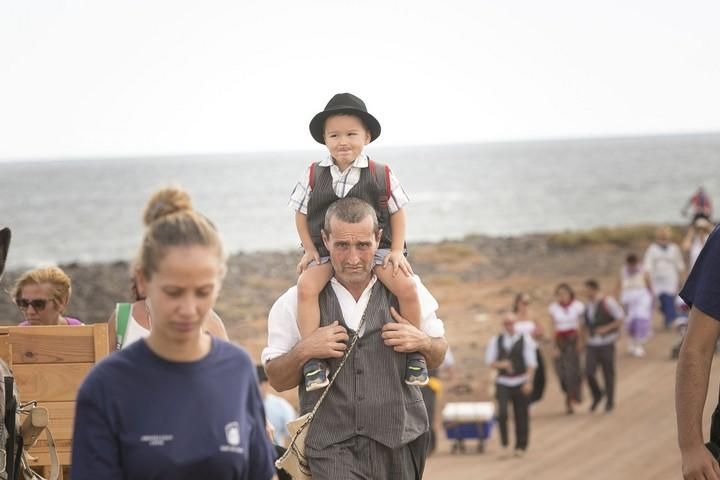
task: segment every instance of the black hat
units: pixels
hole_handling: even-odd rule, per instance
[[[325,120],[332,115],[345,113],[355,115],[362,119],[366,127],[370,130],[371,138],[371,142],[378,138],[381,132],[381,128],[380,124],[376,118],[367,112],[365,104],[361,99],[354,95],[349,93],[340,93],[333,96],[323,111],[314,116],[309,125],[311,135],[318,143],[325,144],[324,137],[324,132]]]
[[[4,227],[0,224],[0,276],[2,276],[4,269],[11,238],[11,232],[8,227]]]

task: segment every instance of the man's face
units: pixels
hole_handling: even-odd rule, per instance
[[[359,223],[346,223],[336,218],[332,218],[330,224],[331,233],[327,235],[323,231],[323,238],[330,255],[330,260],[335,272],[335,276],[340,283],[347,287],[356,286],[364,288],[365,284],[369,281],[374,264],[374,255],[377,249],[380,233],[374,234],[372,217],[368,216]]]
[[[595,301],[598,295],[598,291],[596,289],[586,286],[584,288],[584,294],[587,300],[591,301]]]
[[[514,315],[510,314],[505,314],[502,320],[503,326],[507,333],[511,335],[515,334],[515,325],[516,319]]]

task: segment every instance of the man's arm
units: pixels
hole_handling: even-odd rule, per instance
[[[419,352],[424,356],[429,369],[436,368],[442,364],[448,345],[444,337],[431,337],[411,324],[398,313],[394,307],[390,307],[390,313],[397,322],[384,325],[383,330],[382,337],[386,346],[391,347],[397,352],[404,353]]]
[[[684,479],[699,479],[720,480],[720,468],[704,446],[702,430],[702,415],[708,388],[710,369],[717,338],[720,333],[720,320],[711,317],[694,307],[690,310],[688,329],[681,348],[677,369],[675,398],[678,432],[678,442],[681,449]]]
[[[276,391],[280,392],[294,388],[299,384],[302,376],[302,369],[305,363],[311,359],[339,358],[343,356],[349,338],[346,330],[335,321],[330,325],[318,329],[311,335],[299,341],[289,352],[267,361],[265,369],[270,384]]]

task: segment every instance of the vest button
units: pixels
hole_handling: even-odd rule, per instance
[[[362,375],[363,371],[362,369],[357,369],[356,371],[357,375]]]
[[[363,401],[365,397],[363,396],[365,395],[359,395],[358,397],[358,401]]]
[[[364,430],[364,427],[362,426],[358,426],[357,430],[360,432]]]

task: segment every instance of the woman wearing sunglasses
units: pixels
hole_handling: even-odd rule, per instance
[[[18,326],[74,325],[83,325],[78,319],[65,316],[64,312],[69,301],[71,293],[71,280],[64,271],[57,267],[38,268],[25,272],[17,281],[12,293],[16,304],[24,316],[24,320]]]

